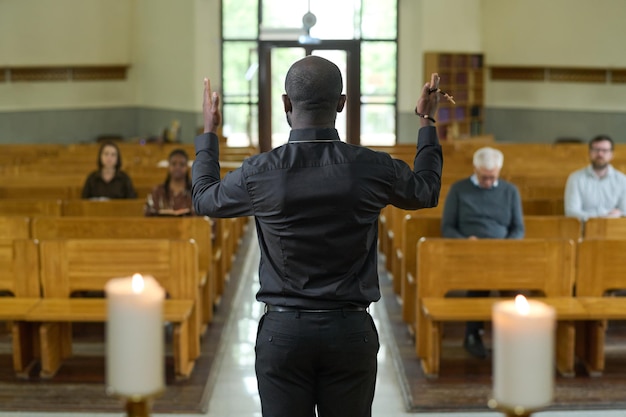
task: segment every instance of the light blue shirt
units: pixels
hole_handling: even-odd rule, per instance
[[[590,165],[587,167],[574,172],[569,176],[565,188],[564,203],[565,215],[571,217],[576,217],[584,221],[592,217],[601,217],[605,216],[612,210],[617,208],[622,211],[623,215],[626,214],[626,176],[609,165],[607,174],[601,178],[597,176]]]
[[[477,175],[478,174],[473,174],[472,176],[471,174],[470,180],[476,187],[481,188],[480,185]],[[494,188],[498,186],[498,180],[496,179],[493,184],[492,188]]]

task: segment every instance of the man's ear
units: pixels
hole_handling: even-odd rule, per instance
[[[288,113],[292,111],[292,106],[291,102],[289,98],[286,94],[283,94],[282,97],[283,104],[285,113]]]
[[[339,99],[336,110],[337,110],[338,113],[342,111],[345,105],[347,98],[345,94],[342,94]]]

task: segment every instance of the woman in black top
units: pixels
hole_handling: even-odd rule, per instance
[[[110,199],[115,199],[138,198],[130,178],[125,172],[121,171],[121,155],[118,146],[112,142],[104,142],[100,148],[98,156],[98,170],[91,173],[86,180],[82,192],[82,198],[87,199],[101,198]]]

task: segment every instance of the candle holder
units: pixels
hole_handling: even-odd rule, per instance
[[[135,396],[126,397],[126,403],[125,408],[127,417],[149,417],[150,415],[151,402],[149,397]]]
[[[531,410],[525,408],[521,406],[515,406],[515,407],[498,404],[497,400],[493,399],[488,400],[487,406],[491,409],[499,411],[503,413],[508,417],[528,417],[539,410],[535,409]]]

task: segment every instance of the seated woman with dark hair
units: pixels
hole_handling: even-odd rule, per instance
[[[121,156],[118,146],[113,142],[106,142],[101,145],[98,155],[98,170],[91,173],[86,180],[82,192],[82,199],[95,199],[99,198],[110,199],[125,199],[138,198],[130,177],[125,172],[121,170],[122,163]]]
[[[145,206],[145,216],[170,216],[193,215],[195,214],[193,207],[191,193],[191,180],[189,174],[188,161],[189,159],[187,153],[182,149],[175,149],[170,154],[168,158],[168,174],[163,184],[156,186],[148,196]]]

